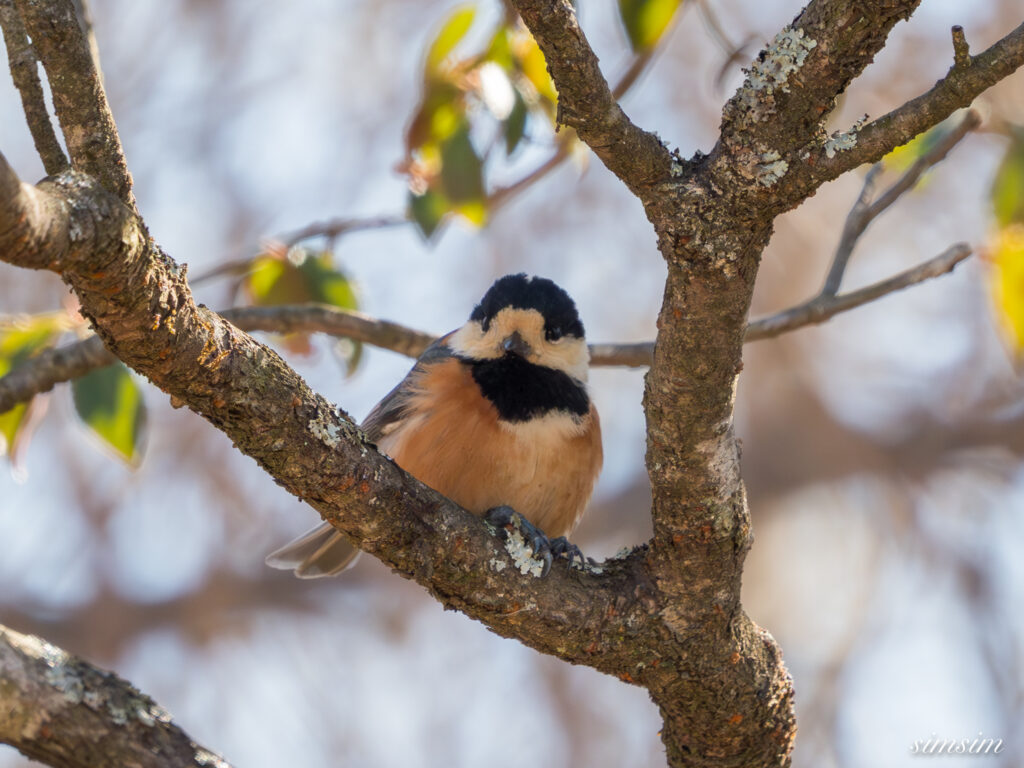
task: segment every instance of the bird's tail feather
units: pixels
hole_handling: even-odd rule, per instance
[[[292,570],[300,578],[316,578],[332,576],[340,573],[353,565],[360,552],[345,537],[328,524],[324,523],[268,555],[265,562],[268,566],[283,570]]]

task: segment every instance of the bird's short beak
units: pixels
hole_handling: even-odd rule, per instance
[[[502,348],[505,352],[514,354],[526,359],[533,353],[532,347],[522,338],[518,331],[514,331],[512,334],[505,338],[502,344]]]

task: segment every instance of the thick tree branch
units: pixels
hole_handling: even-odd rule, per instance
[[[134,209],[135,203],[131,189],[132,184],[117,131],[87,37],[81,26],[72,0],[14,0],[46,72],[53,98],[55,108],[74,169],[91,175],[122,201]]]
[[[908,17],[919,4],[921,0],[895,0],[885,3],[864,3],[857,0],[812,0],[754,61],[743,84],[723,110],[722,136],[715,154],[724,149],[751,164],[746,169],[761,187],[772,186],[764,176],[767,169],[756,167],[772,163],[765,155],[777,154],[783,158],[820,137],[822,121],[835,100],[883,47],[890,31],[897,22]]]
[[[21,634],[0,625],[0,742],[11,745],[30,758],[58,768],[96,768],[100,766],[137,766],[141,768],[231,768],[221,757],[200,746],[171,721],[170,715],[160,706],[116,675],[99,669],[34,636]]]
[[[12,79],[20,94],[24,113],[37,151],[47,174],[52,175],[69,168],[69,163],[57,138],[46,107],[44,93],[37,72],[37,59],[19,14],[11,0],[0,0],[0,28],[2,26]]]
[[[504,636],[516,637],[536,649],[616,674],[641,668],[658,656],[677,657],[682,649],[642,620],[653,599],[637,555],[586,570],[557,568],[543,581],[513,573],[520,568],[532,569],[534,561],[507,547],[477,518],[414,479],[376,451],[347,416],[312,391],[277,354],[192,300],[182,270],[146,238],[137,216],[89,178],[70,171],[35,188],[20,184],[0,155],[0,258],[16,265],[57,270],[72,287],[99,336],[116,356],[225,432],[242,452],[252,457],[285,488],[308,503],[362,547],[405,576],[425,585],[444,605],[462,610]],[[46,223],[26,213],[36,207],[64,220],[60,226],[51,223],[46,233],[65,232],[63,240],[30,232]],[[29,240],[48,250],[34,252],[18,245]],[[639,653],[633,648],[639,632],[647,636]]]
[[[752,64],[745,82],[724,109],[721,137],[710,155],[685,164],[651,147],[648,153],[622,139],[634,128],[615,105],[568,3],[517,0],[515,4],[544,52],[570,125],[642,201],[658,236],[658,245],[669,266],[652,367],[647,377],[644,402],[648,428],[647,464],[651,481],[655,535],[647,558],[654,579],[668,599],[697,600],[705,635],[719,638],[713,648],[701,647],[701,659],[711,669],[727,664],[726,649],[750,646],[759,631],[744,618],[739,603],[740,572],[750,540],[749,516],[732,425],[733,400],[749,306],[761,254],[769,240],[775,215],[800,203],[826,179],[812,159],[847,152],[848,138],[823,136],[822,123],[834,101],[882,48],[892,27],[916,8],[919,0],[866,4],[852,0],[813,0]],[[737,688],[749,697],[757,688],[774,690],[773,703],[759,718],[777,728],[775,743],[755,722],[732,730],[721,725],[729,719],[722,707],[711,703],[714,688],[695,674],[690,684],[652,678],[649,686],[666,719],[663,735],[671,764],[700,764],[716,756],[744,754],[748,764],[785,762],[792,730],[790,686],[769,642],[768,655]],[[710,709],[678,706],[685,698],[702,700]],[[688,625],[664,615],[667,625],[684,634]],[[920,129],[938,122],[934,115]],[[755,742],[759,752],[745,752]]]

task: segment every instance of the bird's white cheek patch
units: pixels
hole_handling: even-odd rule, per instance
[[[543,342],[542,352],[534,362],[563,372],[580,382],[586,382],[588,378],[590,356],[588,347],[583,341],[567,337],[560,342]]]

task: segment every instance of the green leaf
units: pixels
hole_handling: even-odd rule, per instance
[[[645,52],[655,47],[668,27],[683,0],[619,0],[619,12],[631,46],[635,52]]]
[[[425,238],[429,240],[437,230],[449,209],[448,201],[440,194],[432,189],[428,189],[422,194],[418,195],[410,191],[408,206],[410,215]]]
[[[1011,143],[997,171],[993,184],[991,193],[993,208],[996,220],[1000,227],[1005,227],[1013,223],[1024,224],[1024,135],[1017,135]]]
[[[512,111],[504,122],[504,135],[507,155],[512,155],[524,135],[528,116],[528,107],[518,89],[514,89],[515,99]]]
[[[254,260],[252,269],[243,284],[251,296],[253,303],[264,306],[308,302],[309,296],[304,285],[285,260],[272,255],[264,255]]]
[[[466,34],[471,26],[475,16],[475,4],[465,4],[457,7],[448,17],[428,49],[426,64],[426,71],[428,75],[435,74],[442,63]]]
[[[920,158],[927,153],[947,134],[950,128],[947,120],[919,135],[910,141],[895,148],[882,159],[886,168],[898,172],[905,172]]]
[[[67,316],[63,313],[50,313],[31,316],[0,325],[0,377],[5,375],[31,357],[51,346],[69,325]],[[29,403],[20,403],[0,415],[0,456],[13,457],[19,441],[19,436],[26,422]]]
[[[121,363],[94,370],[71,383],[75,408],[82,421],[123,459],[134,467],[141,458],[143,436],[146,420],[146,412],[141,393],[127,369]]]
[[[50,313],[30,316],[0,325],[0,377],[27,359],[53,344],[59,334],[68,328],[68,318],[62,313]]]
[[[304,277],[315,302],[327,304],[344,309],[357,309],[358,301],[349,277],[334,267],[332,255],[328,252],[323,252],[317,255],[310,255],[297,267]]]
[[[310,303],[324,303],[345,309],[356,309],[359,303],[349,277],[334,267],[332,254],[328,252],[318,252],[293,247],[283,258],[281,254],[267,254],[256,259],[244,285],[254,304],[265,306]]]
[[[432,81],[427,85],[422,99],[406,131],[406,148],[410,153],[430,142],[439,142],[449,137],[465,119],[465,105],[462,92],[452,84],[445,81]]]
[[[501,24],[497,28],[484,54],[485,59],[496,63],[508,72],[513,68],[513,61],[512,48],[510,42],[511,28],[506,24]]]
[[[455,133],[441,144],[441,186],[445,196],[455,205],[481,202],[485,197],[482,162],[470,140],[468,124],[464,123]]]

